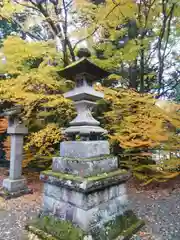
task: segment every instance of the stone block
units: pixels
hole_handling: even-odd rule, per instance
[[[27,135],[28,133],[28,127],[27,129],[23,123],[21,124],[16,124],[8,127],[7,132],[8,134],[13,135]]]
[[[61,157],[80,158],[89,158],[102,156],[110,154],[109,145],[108,141],[66,141],[60,143],[60,155]]]
[[[66,188],[80,192],[86,193],[95,192],[99,190],[102,190],[108,187],[121,184],[125,182],[130,178],[131,174],[128,172],[124,170],[118,169],[118,170],[108,173],[99,174],[99,175],[91,177],[83,177],[77,176],[70,174],[59,173],[51,171],[52,170],[42,172],[40,176],[40,178],[43,182],[51,184],[59,187],[63,187]]]
[[[10,192],[15,192],[20,190],[24,190],[22,189],[26,188],[26,179],[22,178],[23,179],[18,179],[14,180],[7,178],[8,179],[4,179],[3,183],[3,187],[9,191]]]
[[[68,173],[83,177],[96,175],[105,172],[109,172],[118,169],[118,158],[110,155],[109,156],[93,158],[94,159],[84,159],[84,160],[76,158],[77,159],[72,158],[60,157],[54,157],[53,159],[52,170],[55,172],[59,172]]]
[[[16,180],[14,179],[20,179],[22,175],[22,167],[23,149],[23,136],[19,135],[12,135],[11,138],[11,150],[10,167],[10,179]]]
[[[119,196],[111,200],[110,200],[88,210],[86,210],[79,208],[78,207],[68,203],[67,202],[59,201],[51,197],[47,196],[44,195],[43,202],[43,211],[52,213],[55,216],[62,220],[70,221],[74,224],[78,225],[81,229],[87,232],[96,227],[96,226],[100,226],[109,221],[113,219],[117,216],[123,214],[127,209],[128,204],[127,195],[125,195]]]
[[[103,190],[87,194],[80,192],[79,192],[62,187],[57,187],[57,186],[46,183],[44,185],[44,195],[48,197],[53,198],[58,201],[61,201],[69,203],[73,205],[82,209],[87,210],[97,206],[104,202],[106,202],[116,197],[126,195],[126,189],[124,184],[120,184],[115,186],[112,186]]]

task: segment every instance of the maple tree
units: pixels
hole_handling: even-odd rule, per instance
[[[6,64],[2,63],[0,67],[1,72],[7,72],[10,78],[5,80],[0,81],[0,85],[1,111],[14,105],[19,104],[23,106],[23,111],[21,117],[28,126],[30,133],[26,142],[29,150],[34,147],[36,155],[41,154],[48,154],[52,153],[52,148],[62,137],[60,133],[60,128],[61,128],[68,124],[71,119],[74,112],[72,103],[61,95],[68,89],[68,84],[58,76],[57,70],[61,65],[60,56],[56,54],[55,48],[47,43],[28,43],[17,37],[10,37],[4,41],[3,48],[2,50],[6,57]],[[58,60],[59,66],[54,66]],[[44,138],[42,134],[42,129],[44,129]],[[47,146],[44,142],[49,138],[49,142],[47,140]],[[47,131],[50,134],[46,137]],[[51,146],[48,146],[50,141]],[[46,150],[45,153],[42,149]]]
[[[146,6],[146,1],[142,1],[140,6],[134,1],[109,1],[100,5],[85,1],[77,1],[75,5],[64,6],[57,1],[52,1],[48,7],[46,1],[16,1],[12,8],[6,0],[0,12],[1,17],[18,22],[23,32],[35,40],[29,43],[17,37],[10,37],[4,41],[2,51],[5,57],[6,61],[0,64],[0,72],[8,74],[9,79],[0,82],[0,91],[1,105],[3,109],[15,104],[21,104],[23,108],[22,118],[27,123],[30,133],[26,141],[26,157],[25,166],[32,160],[35,154],[50,156],[54,153],[58,143],[63,138],[59,129],[67,125],[75,113],[71,102],[63,98],[62,93],[72,87],[72,83],[59,77],[58,69],[75,60],[76,49],[80,43],[86,40],[91,49],[96,51],[91,59],[103,68],[113,73],[109,79],[103,80],[104,85],[110,87],[101,90],[105,91],[106,100],[101,102],[98,116],[101,122],[109,131],[109,136],[112,144],[117,143],[124,152],[136,152],[136,165],[132,164],[133,168],[147,168],[144,163],[139,164],[140,152],[147,154],[147,149],[158,147],[179,147],[179,139],[175,131],[179,126],[179,116],[177,110],[172,114],[167,113],[156,106],[154,97],[149,94],[138,94],[160,89],[159,96],[162,89],[169,90],[168,85],[162,77],[165,67],[156,64],[155,68],[151,65],[154,55],[153,45],[161,33],[161,40],[155,50],[156,54],[163,50],[164,57],[159,55],[160,60],[158,64],[167,62],[166,54],[177,28],[175,28],[173,34],[169,27],[169,23],[179,24],[178,11],[178,6],[174,7],[173,2],[162,1],[163,5],[157,1],[152,1],[153,5]],[[35,15],[41,22],[34,22],[33,27],[45,24],[47,28],[48,37],[44,37],[41,30],[35,31],[27,23]],[[161,28],[162,19],[158,18],[164,7],[166,7],[163,17],[167,17],[165,25]],[[76,24],[77,28],[69,34],[68,30],[69,24]],[[67,17],[68,11],[74,14],[69,22]],[[19,21],[20,16],[22,17],[24,13],[28,13],[24,21]],[[70,40],[71,34],[78,39],[74,42]],[[54,12],[60,8],[66,10],[63,15],[61,11]],[[62,48],[57,50],[57,38]],[[148,14],[141,14],[148,10]],[[154,32],[156,24],[158,30]],[[138,177],[138,171],[134,171]],[[172,81],[173,86],[177,83]],[[156,166],[152,165],[151,170]],[[117,83],[123,87],[118,87]]]
[[[109,136],[112,146],[115,145],[115,151],[120,157],[120,164],[124,167],[132,169],[134,176],[148,183],[154,180],[159,181],[163,181],[166,179],[179,175],[178,169],[179,167],[179,159],[174,157],[171,159],[159,165],[155,165],[151,159],[151,149],[165,149],[169,151],[177,151],[180,147],[180,136],[176,131],[180,126],[180,105],[173,102],[164,101],[164,104],[157,104],[157,101],[152,94],[140,94],[133,90],[126,90],[122,88],[112,89],[99,87],[97,87],[105,93],[105,100],[101,100],[97,112],[100,121],[103,117],[103,123],[109,132]],[[171,173],[170,168],[177,169],[172,172]]]
[[[176,90],[179,84],[180,76],[178,69],[178,63],[179,55],[176,51],[176,46],[178,46],[179,36],[180,12],[178,0],[173,1],[169,0],[148,0],[135,1],[131,0],[105,1],[89,1],[85,0],[69,1],[37,1],[33,0],[29,1],[22,1],[16,0],[13,5],[8,1],[4,1],[1,7],[0,12],[1,17],[13,22],[17,24],[23,33],[23,37],[26,35],[35,41],[38,41],[51,39],[55,41],[57,50],[62,53],[62,57],[64,66],[75,60],[76,48],[85,41],[91,49],[95,51],[96,55],[94,59],[100,66],[115,73],[110,78],[111,81],[106,81],[106,84],[110,85],[115,82],[129,88],[133,88],[141,92],[156,92],[158,97],[164,95],[171,96]]]
[[[72,83],[59,77],[58,70],[63,64],[59,54],[55,50],[53,43],[28,43],[17,37],[10,37],[3,43],[3,52],[6,57],[6,64],[1,63],[0,67],[1,71],[8,73],[10,78],[0,82],[1,110],[20,103],[23,107],[23,112],[21,116],[28,126],[30,132],[25,145],[26,155],[23,167],[27,166],[30,161],[36,156],[47,156],[51,157],[59,147],[58,144],[62,139],[62,135],[60,129],[64,127],[68,124],[75,114],[73,106],[71,102],[63,97],[62,93],[72,87]],[[176,111],[168,113],[154,105],[156,100],[149,94],[141,95],[133,90],[118,88],[114,89],[110,88],[101,89],[99,84],[99,90],[105,91],[105,101],[99,105],[101,114],[98,114],[102,123],[109,131],[109,136],[112,143],[117,141],[121,148],[129,152],[137,150],[142,151],[162,145],[168,144],[171,138],[172,145],[179,144],[179,141],[173,129],[179,127],[179,117]],[[168,123],[172,127],[166,127]],[[11,48],[12,45],[16,47]]]
[[[86,10],[86,14],[84,19],[92,19],[88,24],[84,24],[84,28],[89,27],[87,37],[93,37],[92,34],[96,33],[96,37],[94,37],[92,42],[96,55],[94,59],[100,66],[114,73],[109,80],[115,80],[112,82],[127,88],[133,88],[142,93],[147,92],[153,92],[157,94],[157,97],[165,96],[170,96],[180,81],[178,54],[175,47],[178,47],[180,18],[179,13],[179,1],[171,1],[167,0],[159,1],[144,1],[129,1],[106,1],[106,4],[99,5],[95,5],[93,11]],[[111,85],[111,81],[106,81],[107,86]],[[81,6],[78,11],[85,11]]]

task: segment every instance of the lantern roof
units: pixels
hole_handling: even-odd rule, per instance
[[[91,81],[95,81],[106,77],[111,74],[110,73],[104,70],[95,64],[85,57],[84,57],[79,60],[58,71],[59,75],[69,80],[75,80],[77,76],[81,74],[88,75],[90,76]]]

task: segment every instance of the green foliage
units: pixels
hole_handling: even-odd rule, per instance
[[[138,152],[136,153],[130,153],[126,155],[121,154],[120,157],[120,166],[129,170],[133,173],[133,176],[139,180],[143,184],[141,185],[146,185],[152,182],[164,182],[179,175],[179,159],[177,158],[172,158],[168,160],[163,160],[162,163],[157,165],[152,159],[151,157],[151,153],[145,152]]]
[[[91,40],[91,46],[96,54],[92,58],[98,65],[107,70],[114,72],[120,76],[118,83],[124,87],[133,88],[141,92],[152,92],[152,89],[160,95],[171,95],[176,85],[177,81],[171,74],[173,70],[168,71],[170,65],[176,67],[174,73],[178,73],[178,58],[174,57],[174,53],[168,51],[174,46],[178,45],[179,38],[178,29],[180,18],[179,11],[180,13],[179,1],[159,1],[157,0],[148,2],[146,1],[108,1],[104,4],[95,4],[89,7],[92,11],[83,7],[87,1],[80,1],[79,14],[83,13],[84,19],[88,18],[89,19],[88,23],[83,25],[82,33],[84,33],[84,28],[87,28],[86,33],[88,39],[93,38],[93,37],[95,31],[97,37]],[[86,10],[86,16],[84,13]],[[177,77],[179,78],[179,73]]]
[[[19,30],[17,24],[13,23],[12,23],[9,21],[5,19],[1,19],[0,22],[0,30],[1,34],[0,39],[0,46],[2,45],[3,39],[7,38],[7,36],[11,35],[13,31],[14,32],[18,32]]]

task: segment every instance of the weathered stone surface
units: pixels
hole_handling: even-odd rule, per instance
[[[63,133],[69,135],[75,134],[78,135],[76,134],[83,135],[89,135],[94,134],[98,135],[107,134],[107,130],[106,130],[99,126],[90,126],[84,125],[82,126],[71,126],[64,131]]]
[[[7,132],[8,134],[15,135],[15,134],[18,135],[18,134],[23,135],[27,135],[28,134],[28,130],[23,123],[22,124],[18,124],[14,125],[8,127]]]
[[[67,203],[62,201],[59,201],[51,197],[45,196],[44,195],[43,204],[43,208],[44,212],[48,212],[53,213],[54,216],[56,216],[62,220],[65,220],[70,221],[74,224],[77,224],[82,230],[87,231],[97,226],[97,225],[100,226],[116,217],[117,216],[122,214],[127,210],[128,200],[127,202],[127,197],[126,195],[122,195],[99,205],[88,210],[85,210],[72,205],[72,204]]]
[[[112,186],[101,191],[94,192],[89,194],[86,194],[72,190],[61,187],[59,187],[46,183],[44,185],[44,195],[55,199],[59,201],[63,201],[74,205],[85,210],[87,210],[96,206],[104,202],[106,202],[110,200],[119,196],[126,195],[126,189],[124,184],[120,184],[116,186]]]
[[[8,179],[4,179],[3,183],[3,187],[9,191],[10,192],[14,192],[24,189],[26,185],[26,180],[23,178],[14,180],[7,178]]]
[[[84,160],[80,159],[80,160],[72,158],[60,157],[54,157],[53,159],[52,170],[56,172],[59,172],[68,173],[84,177],[86,176],[90,176],[99,174],[105,172],[109,172],[117,169],[118,167],[118,162],[117,157],[111,156],[110,155],[108,156],[100,157],[93,160],[94,159],[88,159]]]
[[[21,178],[22,174],[22,167],[23,149],[23,136],[21,135],[12,135],[11,138],[11,148],[10,165],[10,179],[17,179]]]
[[[8,179],[4,179],[3,184],[4,189],[5,189],[11,193],[12,192],[18,192],[18,194],[23,192],[23,191],[20,190],[24,190],[26,185],[26,181],[22,176],[22,170],[23,150],[23,138],[28,132],[28,130],[23,123],[20,123],[20,121],[18,117],[14,117],[10,116],[8,120],[8,127],[7,131],[11,136],[11,145],[10,164],[9,178]],[[25,194],[27,192],[25,191],[24,191]]]
[[[20,189],[19,189],[16,191],[9,191],[9,190],[2,187],[0,190],[0,197],[1,197],[6,200],[7,200],[20,197],[24,195],[31,194],[33,193],[33,190],[28,188],[29,187],[24,186],[24,188]]]
[[[68,174],[58,173],[57,173],[50,171],[46,171],[41,173],[40,178],[43,182],[58,186],[59,187],[63,187],[81,192],[88,193],[104,189],[107,187],[120,184],[125,182],[131,177],[130,173],[122,171],[123,170],[117,170],[112,173],[99,175],[100,176],[85,178],[76,176]]]
[[[108,141],[67,141],[65,142],[61,142],[60,145],[60,155],[61,157],[80,158],[86,158],[97,157],[110,154],[109,145]]]
[[[94,90],[94,88],[90,86],[84,85],[86,86],[80,86],[82,87],[75,88],[72,90],[64,94],[64,97],[67,98],[68,98],[75,101],[85,100],[96,101],[103,98],[104,96],[105,95],[101,92]]]
[[[85,100],[81,100],[74,103],[75,106],[77,111],[77,115],[75,119],[70,122],[70,125],[75,126],[84,126],[82,125],[91,126],[96,126],[100,125],[100,122],[93,118],[91,111],[92,109],[96,104],[97,103],[93,103],[95,102]]]

